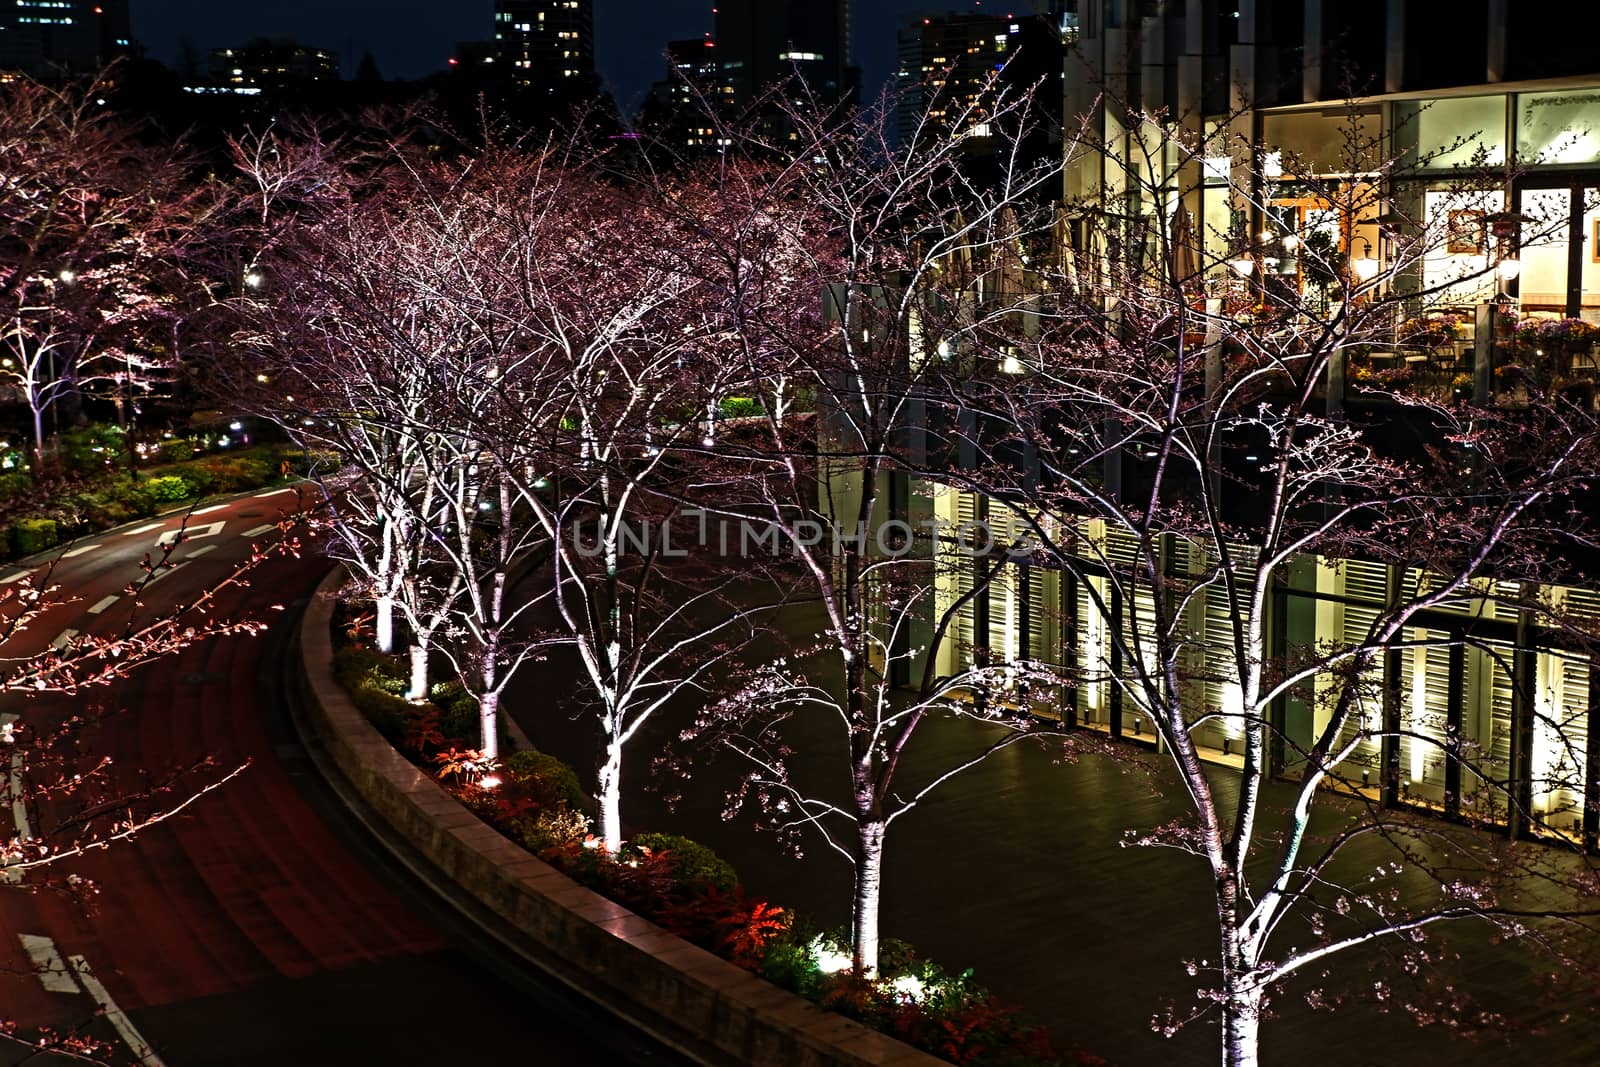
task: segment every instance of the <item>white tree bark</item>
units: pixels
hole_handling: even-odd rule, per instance
[[[375,640],[378,650],[387,654],[395,651],[395,602],[393,596],[381,595],[375,598]]]
[[[882,863],[886,827],[884,823],[873,821],[860,824],[852,913],[853,963],[858,974],[874,975],[878,967],[879,945],[879,917],[882,879]]]
[[[1225,995],[1222,1006],[1222,1067],[1256,1067],[1259,1063],[1259,1040],[1262,999],[1258,991],[1241,982],[1242,987]]]
[[[497,759],[499,754],[498,710],[500,698],[500,688],[496,680],[496,669],[497,649],[490,649],[482,655],[482,692],[479,698],[480,712],[480,751],[488,759]]]
[[[620,850],[622,843],[621,822],[620,818],[622,759],[623,748],[621,742],[613,737],[606,746],[604,759],[599,766],[597,777],[597,789],[602,838],[605,849],[614,854]]]
[[[426,698],[430,686],[429,663],[430,650],[426,642],[420,640],[414,640],[409,649],[409,687],[407,693],[407,700],[420,701]]]

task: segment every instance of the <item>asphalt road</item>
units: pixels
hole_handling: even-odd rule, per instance
[[[79,1031],[113,1043],[124,1061],[176,1065],[454,1064],[484,1058],[567,1065],[679,1062],[503,947],[433,894],[353,817],[314,768],[291,720],[288,659],[293,622],[328,565],[312,553],[301,559],[270,558],[218,603],[218,615],[267,619],[272,627],[262,636],[217,639],[189,648],[85,699],[0,697],[25,729],[97,707],[116,712],[86,730],[76,759],[112,758],[116,787],[133,791],[209,756],[215,765],[184,778],[191,790],[248,761],[248,769],[174,818],[109,849],[48,867],[0,890],[0,1016],[20,1032]],[[109,635],[125,625],[133,605],[122,589],[139,575],[138,560],[182,519],[175,515],[70,545],[54,576],[68,601],[52,608],[4,651],[10,657],[37,651],[71,631]],[[241,498],[194,514],[174,558],[180,565],[147,590],[151,609],[182,602],[223,578],[257,544],[277,539],[274,523],[297,503],[292,490]],[[31,832],[44,833],[61,815],[48,799],[19,814]],[[0,1040],[0,1063],[66,1063]],[[90,880],[92,892],[65,892],[53,887],[71,875]],[[15,580],[23,568],[0,567],[0,582]]]

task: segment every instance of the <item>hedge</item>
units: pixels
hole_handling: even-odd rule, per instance
[[[12,552],[18,556],[27,556],[53,547],[59,543],[57,523],[53,519],[31,518],[21,518],[12,523],[9,532],[9,540]]]

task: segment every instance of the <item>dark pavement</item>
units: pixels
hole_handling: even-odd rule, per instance
[[[199,1065],[460,1063],[483,1057],[567,1065],[670,1062],[592,1005],[528,967],[435,897],[358,823],[316,772],[289,718],[290,638],[299,610],[328,566],[313,553],[302,559],[270,559],[220,602],[219,615],[260,617],[273,623],[266,635],[212,640],[140,671],[129,680],[78,700],[6,698],[6,709],[28,724],[94,707],[127,709],[89,728],[82,751],[112,756],[117,785],[131,790],[208,756],[217,766],[186,778],[193,789],[248,760],[247,771],[129,842],[45,869],[0,892],[0,1012],[21,1031],[80,1028],[115,1045],[133,1062]],[[124,625],[132,606],[119,590],[139,575],[137,561],[180,517],[101,535],[73,547],[54,578],[76,602],[52,609],[7,652],[15,654],[46,646],[67,628],[108,635]],[[296,499],[289,493],[240,499],[190,519],[194,539],[176,550],[182,565],[150,588],[147,598],[154,608],[195,596],[277,532],[267,529]],[[27,886],[72,875],[90,878],[96,890],[86,897]],[[89,977],[75,981],[38,963],[51,955]],[[26,1051],[0,1040],[0,1063],[23,1063]],[[48,803],[31,814],[36,831],[56,817]],[[0,567],[0,581],[21,568]]]
[[[1152,1020],[1169,1005],[1192,1006],[1194,983],[1183,971],[1183,960],[1216,958],[1208,876],[1200,860],[1169,850],[1122,846],[1125,833],[1167,823],[1185,809],[1159,762],[1090,756],[1064,763],[1056,750],[1031,744],[1015,746],[948,784],[891,829],[886,851],[883,935],[906,940],[951,969],[975,967],[978,980],[1050,1027],[1063,1041],[1128,1067],[1216,1062],[1215,1027],[1200,1023],[1169,1040],[1154,1032]],[[1299,988],[1279,998],[1264,1031],[1265,1063],[1492,1067],[1533,1062],[1551,1067],[1600,1064],[1600,1029],[1587,1003],[1549,1003],[1540,991],[1538,959],[1489,945],[1483,927],[1440,928],[1463,956],[1450,976],[1492,1008],[1550,1032],[1471,1041],[1454,1037],[1442,1027],[1418,1028],[1399,1008],[1385,1015],[1365,1002],[1331,1011],[1310,1011]],[[707,843],[736,866],[749,890],[838,926],[847,919],[850,873],[845,861],[812,837],[802,861],[784,855],[771,834],[757,833],[747,813],[731,824],[721,819],[724,791],[733,779],[733,764],[703,769],[682,787],[686,800],[672,813],[648,785],[651,762],[686,722],[682,709],[639,736],[626,759],[623,814],[629,825],[683,833]],[[591,785],[595,740],[591,726],[551,699],[577,690],[574,665],[558,657],[519,674],[507,703],[535,744],[575,764]],[[923,726],[907,757],[907,783],[972,752],[974,725],[946,720]],[[1393,979],[1378,950],[1338,957],[1329,987],[1358,994],[1370,990],[1376,966]],[[818,633],[821,610],[796,609],[784,624],[795,633]],[[837,744],[838,731],[792,734],[803,750],[809,740]],[[808,770],[840,775],[843,762],[823,760]],[[1369,852],[1352,858],[1363,863],[1390,857]]]

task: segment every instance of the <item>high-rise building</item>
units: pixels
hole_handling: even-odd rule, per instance
[[[755,109],[768,123],[775,122],[779,109],[766,95],[773,87],[794,78],[804,83],[822,106],[853,102],[859,93],[859,71],[851,65],[849,49],[849,0],[721,0],[715,10],[715,38],[720,74],[730,104],[736,113]]]
[[[520,88],[559,98],[585,98],[593,95],[596,87],[594,53],[593,0],[495,0],[495,64],[501,77]]]
[[[970,156],[992,155],[999,130],[994,128],[995,107],[1002,97],[1014,100],[1025,90],[1035,94],[1031,113],[1036,134],[1028,149],[1042,153],[1059,146],[1062,93],[1063,40],[1058,23],[1042,15],[1001,15],[964,13],[913,17],[898,33],[896,124],[899,144],[909,144],[925,120],[938,136],[967,135],[964,142]]]
[[[668,70],[666,78],[655,83],[640,115],[640,126],[676,151],[691,155],[722,147],[728,140],[717,131],[715,115],[725,110],[724,102],[731,90],[721,78],[715,42],[708,37],[671,41],[667,47]]]
[[[19,71],[41,79],[92,73],[132,51],[128,0],[8,0],[0,5],[0,71]]]
[[[209,58],[209,74],[214,87],[237,93],[263,92],[271,93],[316,82],[338,81],[340,77],[339,59],[335,53],[288,40],[261,38],[238,47],[213,49]]]

